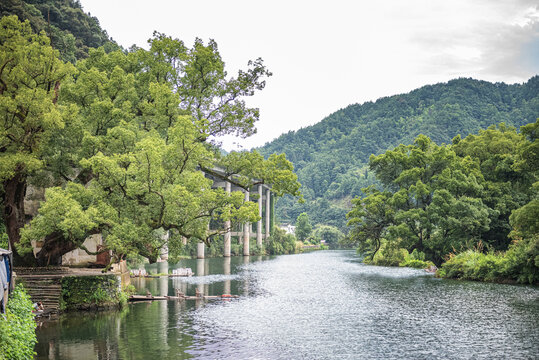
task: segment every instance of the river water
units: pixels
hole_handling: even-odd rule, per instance
[[[138,279],[135,284],[142,295],[148,290],[154,295],[173,295],[177,289],[194,296],[196,289],[209,295],[236,294],[241,298],[226,301],[176,300],[129,304],[123,311],[65,314],[55,321],[43,323],[38,329],[37,359],[351,359],[490,359],[497,358],[520,359],[539,359],[539,287],[439,280],[421,270],[365,266],[352,251],[319,251],[310,253],[275,257],[223,258],[183,261],[175,266],[162,263],[145,266],[148,272],[165,272],[175,267],[190,266],[196,274],[190,278],[160,278]]]

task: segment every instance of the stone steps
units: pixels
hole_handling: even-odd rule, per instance
[[[26,290],[30,297],[33,303],[41,302],[45,309],[51,309],[58,310],[60,305],[60,301],[62,294],[61,283],[60,285],[61,276],[55,275],[22,275],[18,274],[18,280],[24,283]]]

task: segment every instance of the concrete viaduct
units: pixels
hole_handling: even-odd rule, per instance
[[[224,235],[224,250],[223,257],[231,257],[231,247],[232,237],[236,237],[238,241],[243,243],[243,255],[248,257],[250,253],[249,244],[250,239],[256,237],[257,244],[260,248],[265,240],[270,236],[271,225],[273,212],[271,186],[264,184],[257,184],[247,190],[215,176],[206,173],[205,176],[213,181],[213,188],[224,188],[226,192],[237,191],[242,191],[245,195],[245,201],[256,201],[258,204],[258,210],[260,219],[254,228],[254,223],[246,223],[234,229],[231,228],[230,221],[225,222],[224,227],[227,230]],[[204,258],[205,246],[204,242],[199,242],[197,248],[197,258]],[[218,168],[213,170],[219,172]]]

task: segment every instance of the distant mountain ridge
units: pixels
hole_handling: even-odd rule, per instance
[[[449,143],[453,137],[459,134],[463,137],[494,124],[505,123],[516,128],[536,120],[539,116],[539,76],[534,76],[523,84],[492,83],[468,78],[460,78],[444,83],[424,86],[408,93],[381,98],[376,101],[351,105],[330,115],[317,124],[295,131],[291,131],[258,149],[264,155],[284,152],[293,163],[300,180],[306,200],[306,204],[296,204],[290,199],[281,199],[277,205],[281,220],[293,222],[301,212],[306,211],[314,222],[334,225],[343,228],[346,222],[345,215],[348,210],[349,200],[361,194],[361,188],[376,182],[366,167],[370,154],[379,154],[401,143],[410,144],[418,134],[427,135],[437,143]]]

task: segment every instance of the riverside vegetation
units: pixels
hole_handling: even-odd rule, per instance
[[[381,190],[373,186],[364,189],[366,196],[352,200],[354,207],[348,214],[348,224],[351,228],[347,241],[358,246],[358,251],[367,255],[367,262],[386,265],[428,265],[422,261],[431,261],[439,267],[438,275],[444,277],[492,281],[509,281],[534,284],[539,283],[539,184],[538,180],[539,162],[539,119],[534,123],[523,126],[519,134],[516,129],[503,124],[479,131],[479,135],[470,135],[463,139],[458,135],[450,145],[437,145],[428,137],[421,135],[410,145],[401,145],[378,156],[370,155],[369,167],[381,184]]]
[[[26,293],[22,285],[18,284],[10,295],[7,308],[6,314],[0,314],[0,359],[20,360],[27,359],[32,359],[34,355],[34,347],[37,342],[35,332],[36,325],[32,311],[33,307],[29,297]]]

